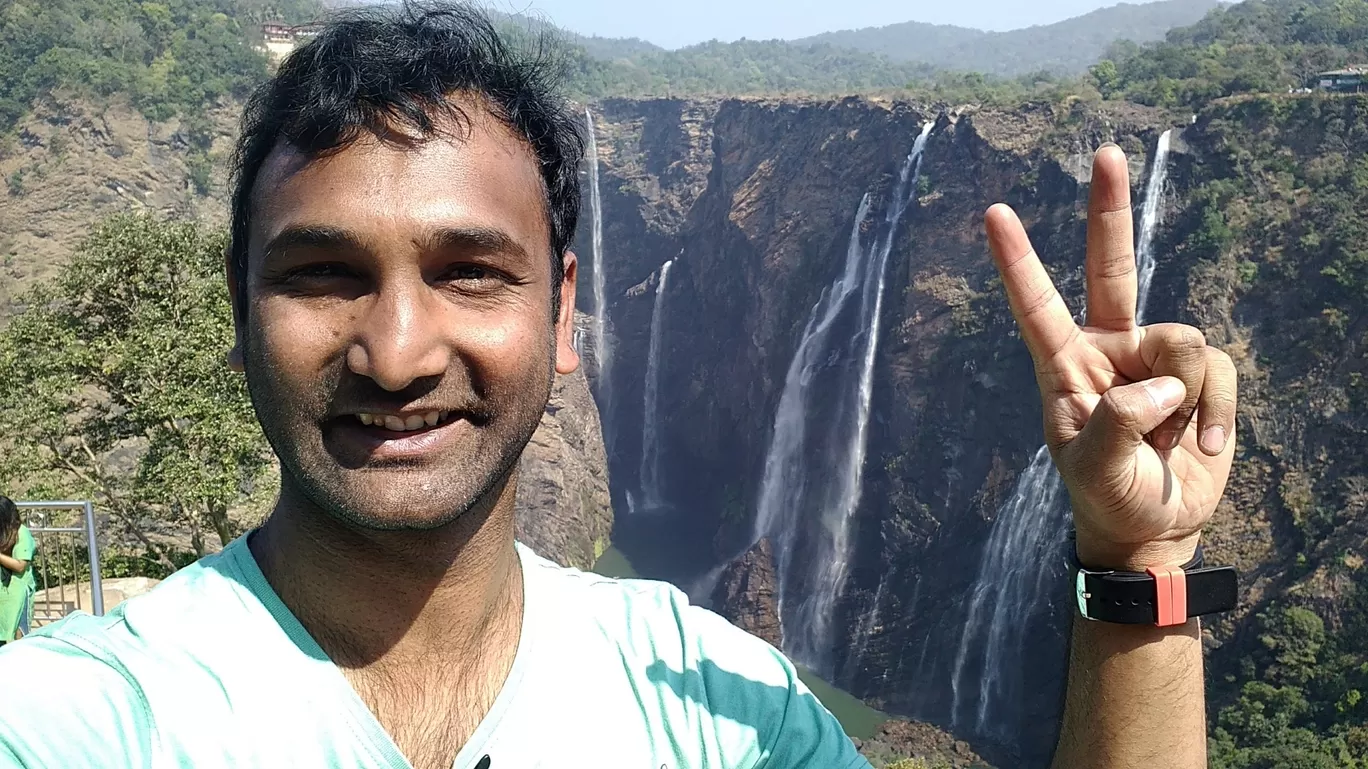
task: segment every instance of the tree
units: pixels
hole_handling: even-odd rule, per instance
[[[0,481],[35,494],[94,499],[126,527],[164,565],[171,565],[166,550],[146,535],[150,527],[171,525],[188,528],[195,551],[203,553],[206,527],[225,545],[237,532],[228,510],[270,465],[270,454],[251,411],[243,380],[227,369],[224,357],[232,338],[231,311],[222,276],[225,236],[192,223],[170,222],[139,215],[120,215],[100,224],[58,277],[21,297],[22,310],[0,334],[0,447],[7,459],[0,467]]]
[[[1104,59],[1089,70],[1097,88],[1104,98],[1110,98],[1119,90],[1121,83],[1119,71],[1114,61],[1108,59]]]

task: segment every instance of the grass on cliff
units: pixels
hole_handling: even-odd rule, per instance
[[[1260,506],[1272,518],[1279,549],[1264,567],[1281,569],[1275,600],[1263,606],[1212,660],[1212,769],[1366,769],[1368,761],[1368,580],[1362,531],[1368,514],[1368,242],[1368,97],[1242,97],[1205,110],[1188,138],[1202,146],[1202,166],[1171,229],[1169,250],[1191,266],[1183,280],[1189,309],[1204,328],[1238,327],[1234,341],[1247,351],[1242,396],[1242,466],[1266,470],[1249,482],[1266,489]]]

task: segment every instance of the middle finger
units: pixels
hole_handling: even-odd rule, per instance
[[[1128,166],[1124,152],[1116,145],[1106,145],[1095,154],[1087,224],[1086,286],[1087,302],[1086,326],[1108,330],[1126,331],[1135,327],[1138,285],[1134,244],[1134,231]]]

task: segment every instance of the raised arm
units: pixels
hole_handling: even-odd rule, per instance
[[[1079,326],[1055,289],[1015,213],[1005,206],[991,208],[986,220],[989,241],[1013,311],[1033,359],[1043,404],[1046,441],[1068,489],[1075,518],[1078,560],[1088,569],[1144,572],[1150,567],[1177,567],[1190,560],[1225,488],[1234,452],[1236,376],[1229,356],[1207,345],[1199,329],[1177,324],[1136,325],[1137,282],[1128,173],[1124,153],[1109,145],[1095,157],[1088,223],[1086,326]],[[1202,653],[1197,620],[1168,627],[1112,624],[1079,618],[1075,621],[1064,726],[1054,765],[1060,769],[1125,769],[1160,766],[1166,769],[1199,769],[1206,766]]]
[[[29,561],[17,559],[11,556],[0,553],[0,566],[18,575],[23,575],[27,570],[29,566]]]

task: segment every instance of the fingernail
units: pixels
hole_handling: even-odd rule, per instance
[[[1202,447],[1208,454],[1219,454],[1225,447],[1227,439],[1226,431],[1224,427],[1219,425],[1214,425],[1206,428],[1203,432],[1201,438]]]
[[[1105,149],[1113,147],[1119,147],[1119,145],[1113,142],[1109,141],[1104,143],[1099,147],[1099,151]]]
[[[1185,394],[1185,389],[1180,379],[1166,377],[1159,379],[1151,380],[1146,383],[1146,390],[1157,408],[1165,410],[1177,405],[1181,402]]]

